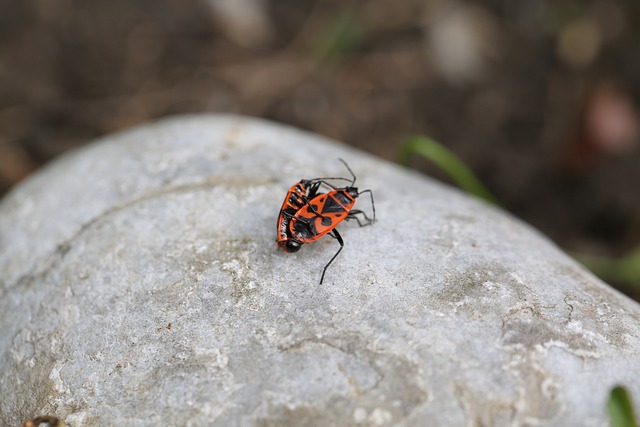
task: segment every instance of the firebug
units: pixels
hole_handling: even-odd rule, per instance
[[[324,182],[328,186],[332,188],[330,192],[317,194],[308,193],[306,198],[292,218],[288,220],[289,230],[287,234],[287,247],[295,247],[296,252],[302,244],[314,242],[327,234],[336,239],[341,246],[324,267],[320,282],[322,284],[327,269],[338,255],[344,246],[344,242],[336,227],[341,221],[355,219],[361,227],[370,225],[375,222],[375,208],[373,194],[370,189],[360,191],[355,187],[356,177],[345,161],[339,159],[346,167],[352,176],[352,180],[344,179],[350,181],[350,185],[340,188]],[[372,219],[364,211],[353,209],[357,197],[365,193],[370,193],[373,215]]]
[[[306,203],[317,195],[320,187],[323,184],[329,188],[336,188],[330,184],[325,180],[349,180],[345,178],[327,177],[325,178],[302,179],[288,190],[279,213],[277,223],[277,238],[276,240],[278,247],[283,249],[287,252],[297,252],[300,248],[302,243],[291,239],[289,228],[289,222],[295,215],[299,209],[303,207]]]

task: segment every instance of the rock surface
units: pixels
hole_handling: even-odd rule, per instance
[[[59,416],[71,426],[141,425],[374,426],[606,426],[605,405],[609,389],[620,382],[640,397],[640,306],[599,281],[532,229],[500,211],[428,179],[316,136],[258,120],[225,116],[177,117],[121,133],[54,162],[4,199],[0,205],[0,425],[17,425],[26,418],[46,414]],[[348,175],[336,158],[345,158],[358,177],[358,186],[374,190],[378,223],[361,229],[353,222],[339,226],[346,245],[319,286],[320,271],[339,245],[328,237],[290,254],[275,250],[275,220],[286,190],[301,178]],[[355,206],[370,208],[364,195]]]

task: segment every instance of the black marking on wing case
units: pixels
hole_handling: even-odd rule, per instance
[[[341,203],[334,197],[329,196],[323,206],[322,213],[321,211],[322,214],[335,213],[341,213],[345,212],[345,209]]]
[[[352,203],[352,201],[347,194],[346,195],[344,191],[340,191],[336,193],[335,193],[334,197],[336,198],[337,202],[343,206],[346,206]]]
[[[302,219],[297,218],[293,226],[295,235],[301,239],[310,239],[317,235],[318,233],[316,229],[314,221],[308,222]]]

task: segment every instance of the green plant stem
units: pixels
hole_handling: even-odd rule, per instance
[[[399,162],[407,166],[412,155],[419,155],[429,160],[442,170],[463,190],[492,204],[499,205],[498,201],[491,193],[477,178],[473,173],[456,155],[441,144],[430,138],[419,135],[408,137],[403,146],[400,153]]]

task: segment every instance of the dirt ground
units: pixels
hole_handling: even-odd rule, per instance
[[[48,161],[99,136],[163,116],[192,112],[222,112],[258,116],[307,129],[345,142],[394,161],[406,136],[423,133],[436,139],[462,158],[510,212],[539,228],[567,250],[617,257],[640,245],[640,140],[638,103],[640,99],[640,3],[620,0],[575,1],[563,0],[532,1],[492,0],[483,2],[396,0],[339,1],[335,0],[92,0],[0,0],[0,196]],[[449,178],[424,159],[414,159],[412,167],[445,181]],[[640,284],[615,284],[640,301]]]

